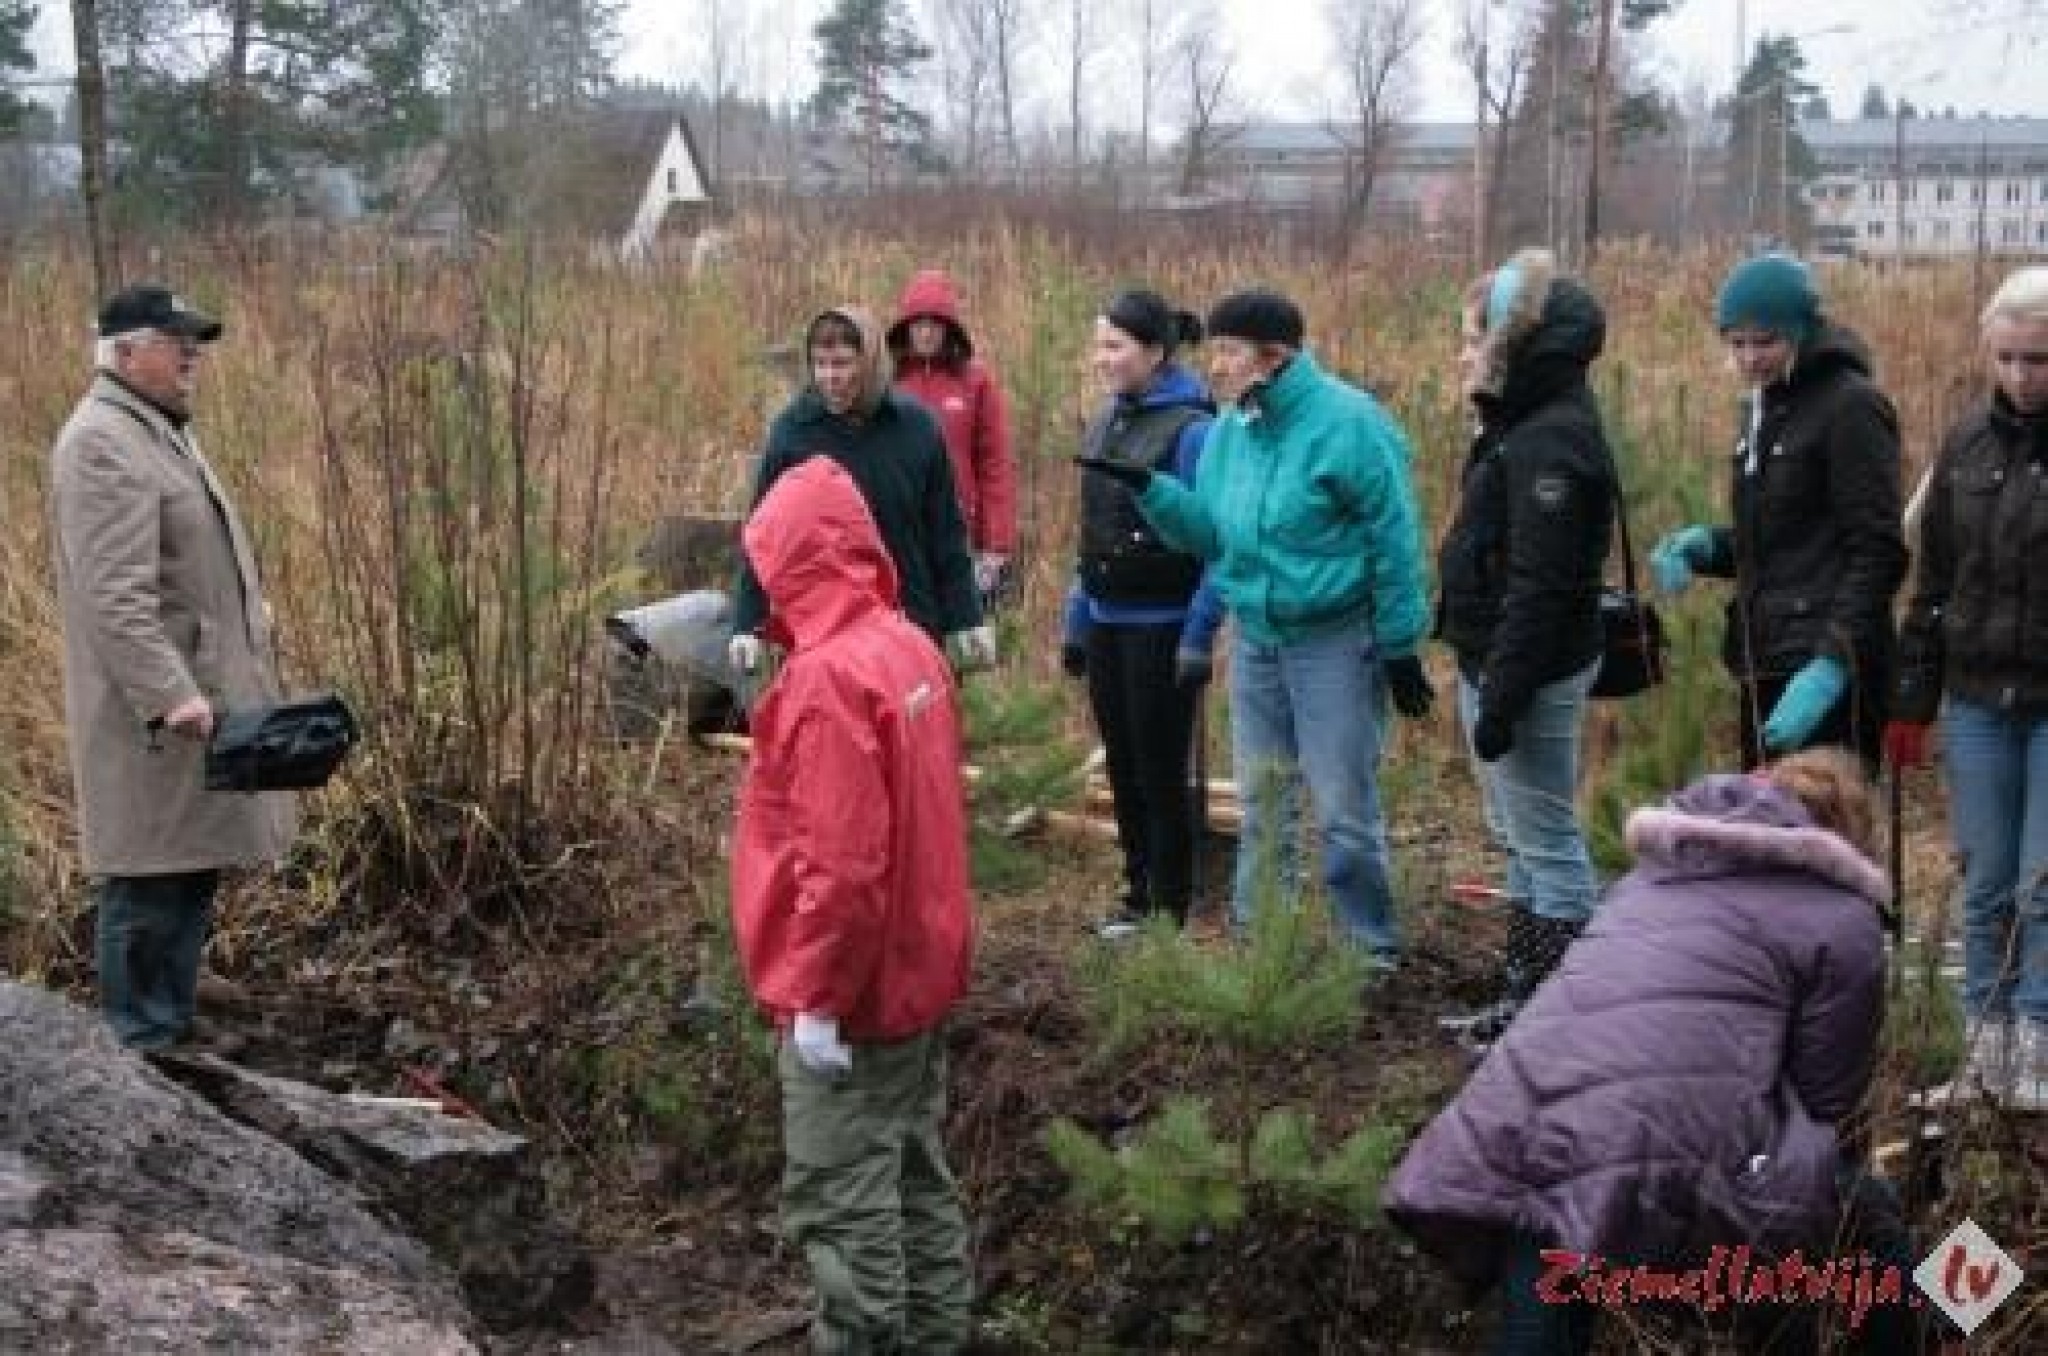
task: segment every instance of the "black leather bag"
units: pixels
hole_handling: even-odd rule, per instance
[[[360,730],[353,712],[339,695],[331,692],[243,711],[222,714],[206,753],[206,785],[209,790],[247,792],[315,789],[326,783],[358,739]]]
[[[1598,610],[1602,628],[1602,659],[1590,694],[1594,699],[1615,700],[1634,696],[1663,681],[1669,644],[1660,618],[1653,605],[1630,589],[1608,587],[1602,589]]]
[[[1589,695],[1596,700],[1617,700],[1634,696],[1664,681],[1669,643],[1657,611],[1638,591],[1631,539],[1621,485],[1617,475],[1611,480],[1623,565],[1624,587],[1603,586],[1598,606],[1603,635],[1601,664]]]

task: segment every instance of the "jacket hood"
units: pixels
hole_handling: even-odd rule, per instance
[[[949,275],[942,270],[919,270],[905,286],[886,336],[889,350],[899,363],[909,358],[909,323],[920,316],[936,318],[945,324],[947,336],[940,355],[940,361],[956,365],[964,363],[974,355],[972,341],[960,317],[957,289]]]
[[[814,315],[805,327],[803,348],[806,382],[803,394],[816,404],[815,410],[806,409],[807,416],[822,416],[828,413],[809,371],[810,357],[810,337],[820,323],[830,317],[844,320],[856,329],[861,338],[862,378],[861,393],[856,403],[862,418],[872,414],[887,391],[890,379],[889,354],[879,323],[873,313],[866,307],[850,303],[830,307]]]
[[[1823,320],[1816,334],[1799,349],[1790,378],[1791,384],[1798,385],[1846,370],[1866,378],[1873,377],[1874,365],[1870,349],[1864,340],[1852,330],[1835,322]]]
[[[742,531],[742,547],[768,599],[770,636],[799,650],[813,646],[862,616],[898,605],[898,579],[871,513],[849,473],[827,457],[815,455],[781,476],[749,517]]]
[[[1550,250],[1526,249],[1513,256],[1495,276],[1508,278],[1512,291],[1497,322],[1489,325],[1486,346],[1486,370],[1480,382],[1480,394],[1495,397],[1513,410],[1533,407],[1560,387],[1576,383],[1604,350],[1606,323],[1604,309],[1590,291],[1576,279],[1559,274]]]
[[[1671,796],[1662,807],[1639,809],[1627,819],[1626,844],[1641,859],[1681,874],[1712,874],[1728,871],[1799,871],[1819,877],[1879,905],[1888,902],[1891,890],[1883,872],[1841,836],[1817,826],[1797,798],[1758,775],[1714,774]]]

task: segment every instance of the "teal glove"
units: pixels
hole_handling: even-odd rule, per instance
[[[1847,673],[1840,661],[1828,656],[1817,656],[1806,663],[1787,685],[1761,731],[1762,743],[1770,752],[1788,752],[1802,746],[1841,697],[1847,686]]]
[[[1658,590],[1668,596],[1683,592],[1692,582],[1695,569],[1702,567],[1712,558],[1715,548],[1714,534],[1708,526],[1694,524],[1668,534],[1653,549],[1650,559],[1651,570]]]

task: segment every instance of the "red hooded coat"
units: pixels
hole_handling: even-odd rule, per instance
[[[1004,397],[987,365],[974,357],[972,342],[960,318],[956,289],[947,274],[939,270],[918,271],[904,290],[886,338],[896,365],[895,384],[928,408],[940,424],[953,469],[957,492],[974,551],[1013,554],[1017,533],[1016,484]],[[918,317],[933,317],[945,323],[948,335],[936,359],[912,356],[908,338],[908,323]]]
[[[936,1026],[966,990],[972,950],[960,725],[951,674],[938,648],[898,610],[896,574],[859,491],[844,469],[818,456],[782,475],[742,530],[743,548],[769,599],[769,634],[791,646],[787,661],[751,716],[753,750],[741,791],[732,876],[736,941],[756,1000],[781,1024],[804,1012],[836,1018],[847,1041],[898,1041]]]

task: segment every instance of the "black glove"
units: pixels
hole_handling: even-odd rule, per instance
[[[1205,685],[1211,680],[1212,672],[1211,655],[1205,652],[1183,648],[1176,651],[1174,665],[1175,682],[1181,689],[1194,689]]]
[[[1085,678],[1088,670],[1088,657],[1086,648],[1082,644],[1070,641],[1062,644],[1060,651],[1060,660],[1062,669],[1068,677],[1078,679]]]
[[[1435,694],[1419,657],[1413,654],[1385,660],[1382,665],[1394,707],[1402,716],[1417,719],[1427,717],[1433,708]]]
[[[1513,722],[1482,708],[1472,730],[1472,746],[1477,757],[1484,762],[1493,763],[1509,752],[1513,745]]]
[[[1150,469],[1143,466],[1113,461],[1102,457],[1080,455],[1073,459],[1076,465],[1108,476],[1127,487],[1135,494],[1142,494],[1149,485],[1153,475]]]

